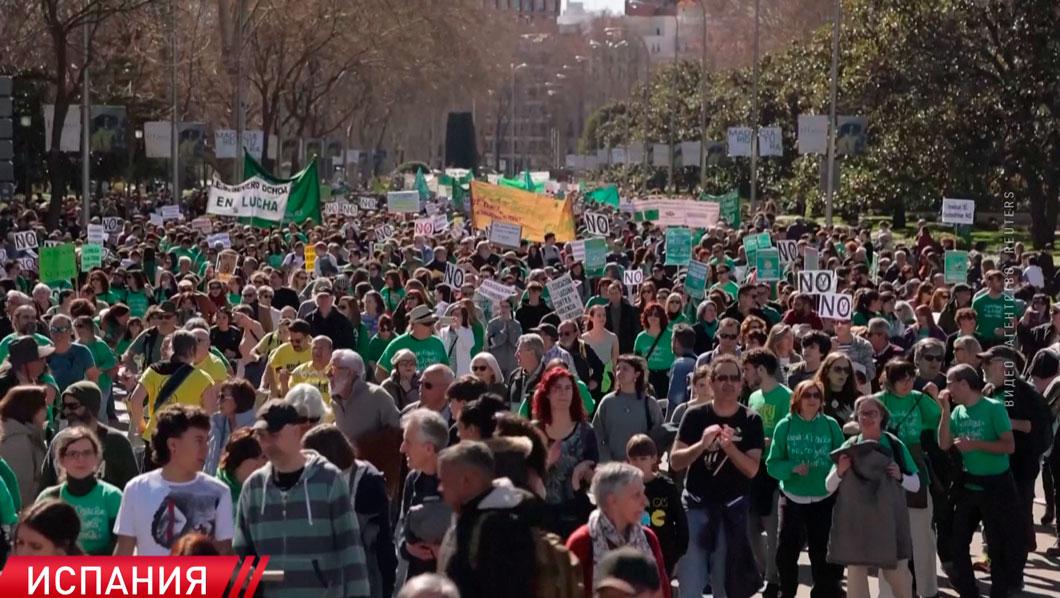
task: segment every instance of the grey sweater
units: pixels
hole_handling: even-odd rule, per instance
[[[488,350],[496,359],[506,379],[517,367],[515,352],[519,338],[523,332],[522,328],[518,321],[514,319],[504,320],[498,317],[489,321],[487,328],[486,346],[483,350]]]
[[[642,397],[632,394],[612,392],[604,396],[598,407],[592,423],[599,445],[600,463],[625,460],[626,444],[634,434],[650,434],[651,430],[663,424],[663,415],[659,406],[655,399],[649,395]],[[650,417],[650,422],[646,420],[645,400],[647,403],[647,413]]]
[[[380,386],[358,380],[353,384],[352,398],[343,400],[332,396],[332,407],[336,426],[344,433],[351,443],[355,443],[363,435],[385,428],[396,428],[400,426],[400,416],[394,400],[386,390]]]

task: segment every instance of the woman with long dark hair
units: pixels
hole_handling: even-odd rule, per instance
[[[651,303],[644,307],[641,316],[641,325],[643,329],[636,338],[634,345],[634,353],[644,358],[648,364],[649,374],[649,380],[657,397],[668,397],[669,375],[674,359],[671,342],[671,330],[669,326],[669,320],[663,307],[657,303]]]
[[[649,392],[647,363],[642,357],[635,355],[623,355],[618,358],[615,368],[616,389],[604,397],[597,407],[593,420],[593,428],[599,443],[600,462],[625,459],[626,445],[634,434],[647,434],[651,437],[651,432],[663,423],[663,416],[659,404]]]
[[[392,315],[395,325],[395,330],[400,331],[405,331],[408,327],[408,315],[413,309],[419,305],[425,305],[430,306],[425,294],[422,290],[410,288],[409,290],[403,292],[405,293],[403,298],[394,310]]]
[[[391,313],[397,310],[398,306],[406,296],[406,292],[402,285],[400,276],[397,270],[390,270],[386,272],[384,279],[384,286],[380,293],[383,299],[386,312]]]
[[[379,293],[373,290],[366,291],[361,302],[363,309],[361,313],[361,320],[366,327],[370,338],[378,333],[378,329],[381,316],[386,312],[383,299]]]
[[[532,411],[535,423],[545,436],[548,451],[546,485],[546,502],[548,509],[546,528],[562,537],[566,537],[584,521],[584,491],[591,481],[593,468],[600,456],[595,434],[577,392],[577,385],[573,373],[561,368],[553,368],[545,372],[533,396]]]
[[[821,383],[824,390],[824,413],[838,421],[842,426],[852,419],[854,401],[861,395],[858,390],[852,362],[846,354],[839,352],[832,352],[827,355],[815,374],[813,379]]]
[[[83,554],[77,543],[81,532],[80,517],[73,506],[58,500],[45,500],[32,505],[22,513],[15,535],[13,556],[79,556]]]

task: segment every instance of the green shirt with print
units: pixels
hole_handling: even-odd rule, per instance
[[[649,370],[668,370],[672,367],[674,359],[671,343],[672,331],[668,328],[662,331],[661,336],[656,344],[656,336],[652,336],[645,331],[640,332],[634,341],[634,353],[646,359]]]
[[[37,500],[50,499],[58,499],[72,506],[79,516],[81,527],[78,543],[85,553],[92,556],[108,556],[112,554],[116,538],[112,531],[121,505],[122,493],[117,487],[98,479],[96,486],[84,496],[77,496],[70,493],[66,483],[48,488],[41,492]]]
[[[976,331],[985,338],[989,340],[999,340],[1004,337],[995,334],[995,329],[1004,327],[1009,319],[1016,316],[1014,299],[1003,294],[994,300],[989,294],[985,294],[973,300],[972,307],[977,315]]]
[[[776,425],[790,412],[792,390],[785,385],[779,384],[767,393],[760,390],[755,391],[749,396],[748,407],[757,413],[762,418],[764,437],[772,439]]]
[[[778,480],[783,492],[800,497],[823,497],[829,494],[825,486],[825,481],[832,466],[831,452],[843,445],[844,436],[836,420],[822,413],[807,421],[800,415],[790,413],[777,423],[766,463],[768,474]],[[794,474],[793,469],[804,462],[809,468],[805,475]]]
[[[1002,434],[1013,430],[1004,403],[983,396],[972,406],[960,405],[954,407],[949,424],[949,428],[953,438],[965,438],[990,442],[999,440]],[[1009,468],[1009,456],[1005,454],[994,454],[979,450],[972,450],[962,453],[964,471],[970,474],[981,476],[990,476],[1005,473]]]
[[[417,356],[417,370],[421,372],[431,365],[440,364],[449,365],[449,361],[446,348],[442,340],[433,335],[423,340],[415,339],[410,332],[397,337],[386,347],[377,364],[388,372],[392,371],[391,360],[394,354],[403,349],[410,349]]]

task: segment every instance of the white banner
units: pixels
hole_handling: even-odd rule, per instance
[[[752,154],[752,127],[729,127],[727,132],[728,138],[728,156],[733,157],[750,157]]]
[[[104,225],[88,224],[87,239],[88,243],[102,246],[104,243],[106,235]]]
[[[226,159],[241,157],[236,141],[237,131],[233,129],[217,129],[214,133],[214,142],[215,158]],[[243,145],[254,158],[260,160],[262,156],[264,141],[264,133],[260,130],[243,130]]]
[[[644,161],[645,153],[644,143],[639,142],[634,142],[627,147],[626,156],[626,164],[639,164]]]
[[[795,262],[798,256],[797,241],[795,240],[777,240],[776,243],[781,264],[789,264]]]
[[[489,242],[506,247],[519,248],[521,244],[521,238],[522,226],[517,224],[495,221],[490,224],[490,229]]]
[[[720,204],[716,202],[694,202],[686,202],[685,213],[685,226],[692,228],[708,228],[717,226],[720,218]],[[699,242],[696,238],[692,242]]]
[[[144,123],[143,128],[144,133],[145,155],[148,158],[169,158],[171,153],[171,125],[169,121],[150,121]]]
[[[944,198],[942,208],[942,215],[941,222],[949,224],[974,224],[975,201],[971,200]]]
[[[496,303],[507,299],[518,293],[517,289],[490,279],[482,280],[481,286],[476,291]]]
[[[670,163],[670,149],[668,144],[652,144],[652,165],[663,167],[668,167]]]
[[[837,284],[837,280],[835,271],[827,270],[803,270],[798,272],[797,281],[798,292],[802,294],[823,294],[834,293]]]
[[[446,273],[445,271],[443,282],[455,290],[459,290],[463,287],[466,275],[465,271],[458,265],[451,263],[446,263]]]
[[[824,115],[798,115],[798,153],[803,154],[827,154],[828,126],[828,117]]]
[[[240,218],[249,217],[275,222],[283,221],[290,190],[290,183],[271,184],[257,175],[238,185],[226,185],[215,178],[209,194],[207,213]]]
[[[36,232],[31,231],[14,232],[15,249],[20,251],[24,251],[38,247]]]
[[[610,221],[607,215],[600,213],[586,212],[584,218],[586,226],[590,235],[608,237],[611,230]]]
[[[81,122],[81,112],[80,105],[70,105],[68,109],[62,128],[60,147],[60,152],[78,152],[80,148]],[[44,105],[45,131],[45,146],[47,151],[51,149],[52,130],[54,126],[54,105]]]
[[[760,156],[783,156],[783,142],[782,131],[780,127],[764,127],[759,129],[759,141],[758,143]]]
[[[579,317],[584,313],[584,306],[580,295],[569,273],[548,282],[547,286],[554,310],[562,321]]]

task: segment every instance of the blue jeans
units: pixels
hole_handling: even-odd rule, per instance
[[[704,588],[710,579],[714,598],[726,598],[725,579],[726,545],[723,528],[720,528],[712,553],[704,544],[705,530],[709,522],[707,509],[692,508],[687,510],[687,516],[689,532],[689,544],[686,552],[679,562],[677,568],[677,576],[679,583],[679,598],[702,598]]]

